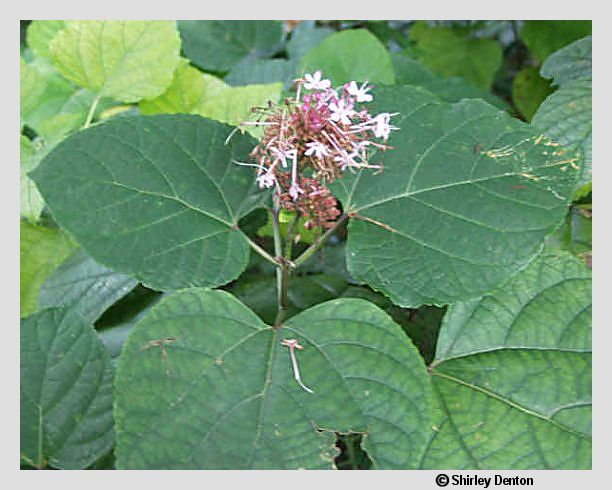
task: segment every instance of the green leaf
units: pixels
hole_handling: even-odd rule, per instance
[[[88,321],[93,323],[100,317],[105,310],[128,293],[137,285],[137,281],[130,277],[113,271],[97,263],[81,250],[78,250],[49,275],[39,291],[38,304],[40,308],[59,306],[64,306],[79,314]]]
[[[267,106],[268,102],[275,102],[279,101],[282,90],[282,83],[272,83],[274,84],[256,85],[249,85],[241,87],[229,87],[219,91],[214,97],[208,98],[198,108],[197,113],[205,117],[209,118],[233,125],[237,125],[241,123],[252,119],[252,108],[258,106]],[[258,135],[262,128],[251,128],[247,129],[254,135]]]
[[[308,229],[304,228],[304,224],[308,221],[305,217],[300,217],[293,231],[299,236],[299,243],[313,244],[316,234],[314,229]],[[282,209],[279,215],[279,229],[282,240],[286,240],[288,235],[291,222],[294,220],[296,214]],[[265,225],[261,227],[257,230],[257,234],[261,237],[274,237],[274,226],[272,216],[267,212]]]
[[[410,39],[416,42],[415,52],[420,60],[433,72],[438,75],[447,78],[458,76],[465,79],[476,87],[483,89],[490,89],[497,71],[501,65],[503,56],[501,45],[496,41],[488,39],[471,39],[456,29],[441,26],[431,27],[424,22],[417,22],[410,29]]]
[[[567,254],[542,256],[493,295],[477,300],[455,304],[449,308],[441,330],[432,374],[437,400],[437,421],[422,468],[500,469],[588,469],[591,462],[591,275],[581,262]]]
[[[78,85],[88,89],[97,95],[111,97],[123,102],[136,102],[144,98],[151,98],[163,93],[172,80],[172,75],[179,62],[180,38],[174,21],[74,21],[54,37],[50,45],[53,63],[61,74]]]
[[[172,82],[166,89],[164,93],[153,99],[143,100],[139,102],[139,108],[143,114],[151,114],[166,113],[170,114],[179,113],[194,113],[206,98],[213,96],[225,86],[224,82],[209,75],[205,75],[197,69],[189,65],[186,60],[182,60],[174,73]]]
[[[320,303],[334,299],[341,295],[348,286],[346,279],[340,275],[328,274],[315,274],[304,276],[296,276],[291,278],[288,291],[287,318],[291,317],[302,311]],[[241,279],[229,291],[256,313],[263,321],[269,324],[274,323],[278,308],[275,277],[257,277]]]
[[[256,142],[247,135],[237,134],[225,145],[231,127],[193,115],[157,115],[153,116],[124,116],[89,128],[67,138],[55,148],[31,174],[57,221],[74,235],[77,240],[96,261],[117,271],[133,275],[151,288],[165,290],[194,285],[220,286],[234,279],[243,271],[248,261],[249,247],[245,236],[236,227],[238,220],[260,204],[266,194],[257,191],[252,172],[234,163],[245,159]]]
[[[303,57],[300,63],[300,74],[321,70],[325,78],[330,78],[335,86],[352,80],[361,81],[379,82],[387,84],[394,84],[395,76],[391,59],[386,49],[375,36],[365,29],[355,29],[335,33],[313,48]]]
[[[280,99],[282,84],[250,85],[242,87],[230,87],[221,80],[213,76],[205,74],[187,64],[183,64],[177,69],[172,83],[164,93],[155,99],[141,101],[139,106],[143,114],[173,113],[185,113],[198,114],[205,117],[233,125],[237,125],[241,122],[250,119],[253,107],[266,105],[269,101],[276,102]],[[249,128],[249,132],[257,134],[257,128]]]
[[[592,181],[592,81],[587,79],[568,82],[551,95],[541,104],[532,121],[533,126],[540,130],[557,143],[563,146],[565,151],[580,152],[582,158],[581,165],[582,169],[580,178],[577,184],[577,189]]]
[[[585,79],[592,79],[592,36],[587,36],[557,51],[548,57],[543,64],[541,70],[542,76],[546,78],[553,78],[556,85],[562,86],[574,80]]]
[[[66,27],[66,22],[62,20],[34,20],[29,25],[27,31],[27,44],[37,57],[46,58],[50,58],[49,45],[57,33]]]
[[[40,99],[43,96],[46,86],[45,80],[42,74],[34,67],[30,65],[22,58],[20,58],[20,116],[23,121],[27,122],[29,115],[36,109]]]
[[[20,337],[21,369],[20,386],[21,460],[40,468],[48,466],[61,469],[82,469],[90,465],[110,450],[114,442],[113,415],[113,373],[109,357],[90,324],[77,314],[65,308],[53,308],[44,310],[21,321]]]
[[[443,103],[430,93],[411,86],[379,88],[372,111],[399,112],[392,122],[401,129],[392,133],[388,143],[394,148],[384,154],[382,173],[363,171],[355,175],[347,175],[333,183],[334,192],[350,216],[347,258],[349,271],[356,278],[383,292],[400,306],[438,305],[478,296],[492,289],[525,266],[539,252],[543,239],[562,223],[578,172],[570,158],[556,149],[548,139],[521,122],[481,101],[465,100],[454,105]]]
[[[48,228],[21,221],[20,226],[20,316],[25,317],[36,311],[38,292],[46,277],[64,260],[73,252],[76,246],[70,237],[61,230],[56,228]]]
[[[136,326],[121,355],[116,382],[117,468],[265,469],[331,468],[334,449],[334,431],[364,433],[364,446],[375,468],[415,468],[423,451],[429,419],[430,390],[425,369],[418,353],[398,326],[378,308],[361,300],[335,300],[317,306],[294,317],[278,330],[268,327],[251,311],[228,293],[201,289],[178,291],[165,298]],[[280,345],[281,339],[298,339],[304,350],[295,351],[302,380],[315,392],[307,393],[294,380],[288,348]]]
[[[229,84],[235,86],[242,86],[252,84],[266,84],[276,82],[280,82],[287,86],[291,84],[292,79],[294,79],[297,71],[297,63],[291,60],[277,59],[264,60],[252,57],[247,57],[234,66],[224,80]]]
[[[290,59],[295,61],[299,60],[311,49],[318,45],[336,31],[332,29],[323,27],[316,27],[315,22],[306,20],[300,22],[292,32],[291,37],[287,43],[286,50]]]
[[[403,84],[416,85],[424,88],[437,96],[441,99],[447,102],[457,102],[465,98],[480,98],[497,107],[504,110],[509,110],[509,106],[505,101],[489,92],[475,87],[462,78],[455,77],[447,79],[436,76],[419,61],[408,56],[402,53],[392,53],[393,62],[396,73],[396,84]]]
[[[518,72],[513,82],[513,102],[523,117],[528,121],[532,119],[538,108],[545,99],[549,95],[554,91],[549,80],[544,80],[536,67],[527,67]]]
[[[541,62],[554,52],[567,45],[579,39],[592,33],[592,22],[589,20],[531,20],[525,22],[521,30],[520,35],[523,41],[527,46]]]
[[[44,201],[38,190],[33,182],[26,174],[34,168],[35,168],[39,161],[35,145],[26,137],[22,135],[20,137],[20,215],[32,222],[36,222],[40,216],[44,207]]]
[[[228,21],[220,20],[183,20],[178,23],[182,40],[184,53],[195,65],[204,70],[219,72],[227,71],[244,58],[250,55],[264,58],[271,56],[281,50],[284,37],[282,21],[268,20],[253,21],[249,20]]]

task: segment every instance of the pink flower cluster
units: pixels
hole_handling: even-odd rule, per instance
[[[399,129],[391,125],[391,117],[396,114],[381,113],[374,116],[360,104],[372,102],[371,88],[367,82],[360,86],[354,80],[337,89],[332,88],[330,80],[322,79],[322,72],[318,71],[296,80],[296,98],[286,99],[282,105],[254,109],[260,115],[257,121],[242,124],[260,126],[264,128],[263,138],[250,154],[255,163],[243,163],[257,168],[257,182],[261,188],[273,188],[287,207],[303,209],[298,201],[315,202],[317,197],[301,184],[304,177],[317,180],[320,184],[317,192],[321,194],[320,187],[341,176],[343,172],[367,168],[380,170],[383,166],[369,162],[373,149],[384,150],[390,148],[385,144],[392,130]],[[330,227],[329,217],[337,213],[328,213],[327,219],[316,220],[321,206],[311,213],[314,225]],[[330,206],[329,192],[325,192],[326,206]],[[296,206],[290,206],[290,201],[294,202]]]

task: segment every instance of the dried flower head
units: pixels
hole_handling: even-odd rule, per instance
[[[392,130],[399,129],[391,125],[391,117],[397,114],[381,113],[374,116],[361,104],[373,101],[372,88],[366,81],[360,88],[354,80],[337,89],[332,88],[331,81],[323,78],[321,72],[317,71],[294,81],[296,89],[296,98],[286,99],[283,104],[253,109],[258,116],[256,121],[241,124],[264,127],[264,133],[260,142],[251,153],[252,162],[239,164],[257,167],[256,178],[260,188],[273,188],[284,208],[297,211],[308,219],[309,226],[331,227],[340,213],[335,199],[324,185],[343,175],[346,170],[367,169],[381,170],[383,166],[369,162],[376,149],[384,151],[390,148],[386,142]]]

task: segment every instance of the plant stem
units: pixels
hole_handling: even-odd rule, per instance
[[[98,96],[95,96],[93,101],[90,107],[87,117],[83,126],[83,130],[89,127],[93,118],[95,111],[100,100],[100,95],[96,95]]]
[[[343,214],[336,222],[334,226],[326,231],[326,232],[299,256],[293,263],[293,267],[298,267],[311,257],[325,242],[344,222],[348,218],[348,214]]]
[[[245,236],[250,247],[266,260],[275,265],[279,265],[278,261],[265,250],[255,242],[245,235]]]
[[[280,207],[279,196],[273,195],[273,212],[272,216],[273,220],[274,244],[277,266],[276,274],[277,280],[277,292],[278,310],[274,325],[275,327],[279,327],[285,319],[287,315],[287,298],[288,284],[290,273],[289,266],[283,255],[279,221]]]

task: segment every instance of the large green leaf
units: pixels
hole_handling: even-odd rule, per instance
[[[380,82],[388,84],[394,83],[395,76],[391,59],[386,49],[375,36],[365,29],[357,29],[338,32],[330,36],[306,53],[300,63],[300,74],[321,70],[324,77],[331,79],[335,86],[353,80],[361,81]]]
[[[21,460],[40,469],[49,466],[62,469],[81,469],[90,465],[112,448],[114,441],[113,416],[113,372],[108,354],[96,335],[92,326],[76,313],[64,308],[50,308],[22,320],[20,340],[21,358],[20,396],[21,448]]]
[[[179,61],[180,39],[175,21],[75,21],[69,23],[67,28],[59,32],[51,41],[50,48],[53,62],[61,74],[79,86],[89,89],[97,95],[111,97],[123,102],[134,102],[161,94],[171,82],[173,73]]]
[[[95,322],[107,308],[131,291],[137,284],[136,280],[126,275],[117,273],[97,263],[82,250],[78,250],[47,277],[39,292],[38,302],[39,308],[58,306],[65,306],[78,313],[88,321]]]
[[[435,361],[432,369],[434,389],[437,395],[437,420],[422,467],[426,468],[517,469],[583,469],[591,466],[591,274],[579,260],[564,254],[542,256],[493,295],[477,300],[455,304],[449,308],[440,333]]]
[[[21,221],[20,226],[20,315],[24,317],[36,311],[38,292],[46,277],[64,260],[73,252],[76,246],[71,238],[60,229],[44,227]]]
[[[525,22],[521,30],[520,35],[523,41],[534,54],[541,61],[545,60],[549,55],[563,47],[583,37],[591,34],[592,30],[592,22],[589,20],[531,20]]]
[[[193,115],[157,115],[153,116],[125,116],[89,128],[67,138],[55,148],[31,174],[57,221],[68,230],[95,260],[119,272],[131,274],[154,289],[173,289],[194,285],[218,286],[236,278],[244,269],[248,261],[249,249],[246,237],[236,228],[237,220],[259,205],[265,194],[257,191],[252,173],[232,161],[244,161],[255,142],[247,135],[237,134],[225,145],[231,127]]]
[[[446,78],[458,76],[465,79],[476,87],[483,89],[490,89],[497,71],[500,67],[503,58],[501,45],[496,41],[488,39],[469,38],[465,34],[451,28],[442,26],[430,27],[424,22],[417,22],[410,29],[410,39],[416,42],[415,52],[421,61],[436,74]]]
[[[398,326],[378,308],[362,300],[341,299],[321,304],[294,317],[278,330],[268,327],[250,310],[227,292],[192,289],[174,293],[160,302],[136,327],[125,346],[120,359],[116,381],[117,463],[119,468],[198,469],[264,469],[331,468],[334,449],[334,431],[364,433],[364,447],[376,468],[415,468],[422,454],[429,426],[430,390],[425,369],[418,353]],[[303,381],[314,393],[305,392],[294,380],[288,348],[281,345],[281,339],[298,339],[303,348],[295,354]]]
[[[184,20],[178,22],[185,55],[197,66],[205,70],[218,72],[227,71],[244,58],[250,55],[261,57],[269,57],[281,49],[284,36],[282,22],[271,20],[238,20],[234,21],[214,20]]]
[[[539,108],[532,121],[534,125],[546,133],[549,137],[573,151],[579,151],[582,156],[582,173],[578,183],[579,193],[592,182],[592,37],[588,36],[575,42],[551,55],[544,63],[541,70],[542,77],[553,78],[555,84],[561,86],[558,90],[546,99]]]
[[[532,121],[533,125],[567,150],[580,152],[582,157],[582,170],[578,186],[588,185],[592,180],[592,82],[589,78],[568,82],[551,95],[541,104]]]
[[[557,51],[547,58],[543,64],[541,70],[542,76],[546,78],[553,78],[556,85],[562,86],[571,81],[582,79],[592,79],[592,36],[587,36]]]
[[[349,271],[358,279],[383,292],[399,305],[443,304],[478,296],[492,289],[525,266],[539,251],[543,239],[562,223],[578,172],[572,160],[557,150],[548,139],[521,122],[479,100],[465,100],[454,105],[443,103],[430,93],[411,86],[379,88],[372,111],[399,112],[392,122],[401,129],[392,133],[388,143],[394,148],[383,155],[381,173],[366,171],[337,180],[333,187],[350,217],[347,257]]]

